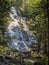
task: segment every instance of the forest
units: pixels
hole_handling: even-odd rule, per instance
[[[48,50],[49,52],[48,47],[48,29],[49,13],[49,1],[47,0],[0,0],[0,65],[48,65]],[[13,43],[14,50],[13,48],[9,48],[9,44],[10,45],[11,45],[10,47],[12,47],[12,43]],[[14,46],[14,43],[19,45],[17,46],[19,47],[15,48],[15,47],[18,45]],[[23,47],[24,51],[22,50],[21,52],[21,47]],[[33,45],[31,45],[29,47],[29,43]],[[27,47],[25,51],[25,48],[23,46]],[[31,46],[31,51],[29,51],[29,50]],[[20,45],[20,49],[18,50],[17,48],[19,48]],[[32,34],[32,38],[31,36],[30,34]],[[10,26],[11,24],[11,28]],[[24,25],[24,29],[23,27]],[[14,33],[13,31],[14,29]],[[33,37],[33,41],[32,39]],[[37,40],[37,44],[36,42]],[[27,50],[28,47],[28,51]],[[25,52],[26,50],[27,52]],[[14,23],[11,23],[12,22]],[[14,40],[16,41],[13,41]]]

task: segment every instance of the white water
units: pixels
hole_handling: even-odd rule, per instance
[[[26,52],[31,50],[30,46],[34,43],[38,43],[37,42],[36,38],[32,37],[32,36],[29,31],[28,26],[27,27],[25,17],[22,17],[17,14],[20,14],[21,16],[21,12],[14,7],[11,7],[11,13],[10,11],[9,16],[12,17],[10,18],[14,20],[12,21],[10,21],[10,22],[7,29],[8,31],[7,30],[7,35],[8,35],[10,39],[9,46],[10,48],[14,48],[18,50],[20,52]]]

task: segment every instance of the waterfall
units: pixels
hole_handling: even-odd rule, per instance
[[[9,14],[10,18],[14,21],[10,21],[8,26],[7,29],[7,35],[10,39],[9,46],[10,48],[14,48],[18,50],[20,52],[26,52],[31,50],[31,47],[30,47],[33,43],[37,43],[36,36],[35,39],[29,31],[29,29],[26,23],[25,17],[19,16],[20,14],[21,16],[21,12],[17,9],[15,7],[11,7],[11,12],[9,12]]]

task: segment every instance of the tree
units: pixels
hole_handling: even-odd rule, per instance
[[[6,27],[7,20],[9,9],[10,11],[10,4],[11,0],[0,0],[0,30],[2,33],[2,37],[3,39],[5,29]],[[2,39],[2,41],[3,41],[3,40]]]

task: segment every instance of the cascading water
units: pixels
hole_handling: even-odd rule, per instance
[[[8,27],[7,30],[7,35],[8,35],[10,39],[9,46],[11,48],[15,48],[16,49],[20,52],[26,52],[31,50],[30,46],[34,43],[38,43],[37,42],[36,38],[32,37],[31,33],[29,31],[28,26],[27,26],[25,21],[25,17],[18,16],[21,15],[21,12],[17,9],[15,7],[11,7],[11,13],[10,11],[9,15],[13,21],[10,22]]]

